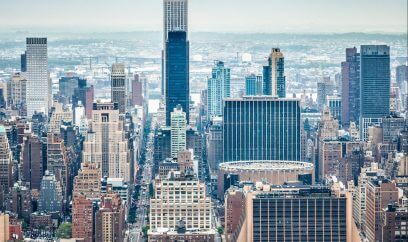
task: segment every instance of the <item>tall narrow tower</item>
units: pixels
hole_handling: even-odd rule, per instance
[[[166,43],[168,39],[168,33],[172,31],[183,31],[188,33],[188,0],[163,0],[163,40],[162,63],[162,85],[161,93],[163,97],[165,95],[166,81],[166,68],[165,64],[166,48]],[[185,38],[188,39],[188,34]]]
[[[286,94],[286,82],[285,84],[286,79],[284,73],[284,57],[282,53],[279,48],[273,48],[271,53],[268,59],[268,65],[263,67],[263,95],[270,95],[275,96],[281,98],[285,98]]]
[[[117,103],[118,104],[119,112],[120,113],[122,114],[126,112],[126,84],[125,86],[126,80],[125,69],[124,64],[120,63],[121,64],[114,64],[112,65],[111,74],[111,99],[113,103]]]
[[[51,100],[51,85],[48,72],[47,42],[47,38],[26,38],[26,60],[27,82],[27,91],[26,95],[27,103],[27,115],[30,119],[35,112],[41,112],[48,116],[48,111],[50,106]]]
[[[183,111],[180,105],[178,105],[171,114],[171,153],[172,157],[177,157],[178,152],[186,149],[186,115]]]

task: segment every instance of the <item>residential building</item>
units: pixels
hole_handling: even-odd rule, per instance
[[[268,59],[268,65],[263,67],[263,95],[270,95],[281,98],[286,98],[286,78],[284,74],[284,57],[282,53],[279,48],[272,48],[271,54]]]
[[[186,114],[181,107],[182,106],[177,106],[171,114],[171,156],[173,157],[177,157],[177,153],[182,150],[186,150]]]

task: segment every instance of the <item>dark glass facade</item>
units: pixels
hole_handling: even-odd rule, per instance
[[[360,94],[361,98],[360,102],[361,108],[361,118],[380,118],[389,114],[390,110],[390,50],[389,46],[383,45],[361,45],[361,73]]]
[[[189,120],[189,43],[187,40],[186,32],[182,31],[170,31],[168,34],[168,39],[166,43],[165,60],[165,70],[166,86],[165,90],[166,106],[166,125],[170,127],[170,114],[177,105],[181,105],[182,109],[186,114],[187,123]]]
[[[253,96],[240,99],[225,99],[224,106],[223,140],[224,144],[224,162],[246,160],[287,160],[300,161],[300,111],[299,100],[295,99],[279,99],[268,96]]]
[[[342,118],[341,120],[342,124],[348,125],[350,122],[354,122],[358,123],[360,114],[360,55],[357,51],[357,48],[346,48],[346,61],[341,63],[342,73]]]
[[[253,199],[253,242],[268,241],[301,241],[305,242],[312,241],[347,241],[346,201],[346,197],[337,197],[331,196],[329,190],[311,189],[305,193],[295,194],[271,193],[259,195]]]

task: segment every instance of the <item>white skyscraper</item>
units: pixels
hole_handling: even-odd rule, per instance
[[[49,77],[48,69],[47,46],[47,38],[26,38],[26,44],[27,78],[26,96],[27,104],[27,114],[30,119],[35,112],[42,112],[47,115],[50,106],[51,100],[51,83]]]
[[[171,153],[172,157],[177,157],[177,153],[182,150],[186,150],[186,115],[183,111],[181,107],[182,106],[177,106],[171,114]]]
[[[188,32],[188,0],[163,0],[164,5],[163,7],[164,15],[164,19],[163,26],[164,28],[163,32],[164,36],[163,40],[164,45],[166,43],[169,31],[174,31],[176,30]]]
[[[165,64],[164,66],[165,47],[168,37],[168,33],[171,31],[185,31],[187,35],[188,40],[188,0],[163,0],[163,40],[162,63],[162,88],[161,93],[164,97],[165,89]]]

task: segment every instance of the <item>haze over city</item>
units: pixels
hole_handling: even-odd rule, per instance
[[[0,0],[0,242],[34,241],[39,242],[270,242],[397,242],[408,241],[408,20],[406,0],[64,0]]]
[[[268,0],[191,0],[189,4],[189,23],[191,32],[224,32],[315,33],[374,32],[397,33],[404,33],[407,29],[407,0],[347,0],[337,1],[315,0],[311,1],[297,0],[284,1]],[[162,5],[160,0],[119,0],[111,1],[89,0],[67,0],[63,1],[45,0],[19,0],[15,1],[2,1],[2,13],[0,17],[0,30],[28,30],[32,31],[45,30],[50,30],[58,32],[73,31],[109,32],[126,31],[160,31],[163,22],[162,17]]]

